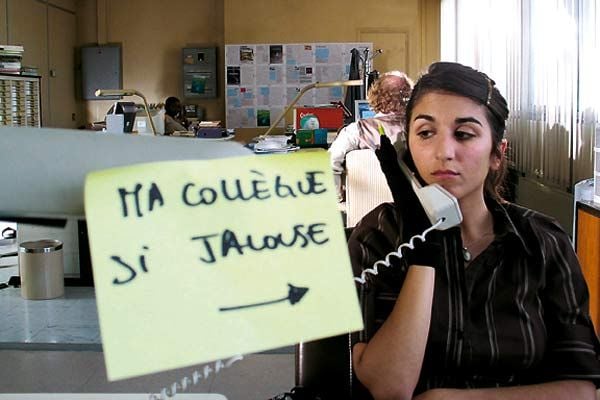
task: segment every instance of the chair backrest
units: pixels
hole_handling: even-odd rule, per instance
[[[353,370],[351,349],[354,343],[365,340],[360,338],[361,332],[355,332],[348,334],[330,337],[309,342],[300,343],[296,345],[295,358],[295,385],[304,389],[309,393],[316,395],[323,400],[351,399],[372,400],[372,396],[356,377]]]
[[[363,149],[359,150],[353,150],[346,154],[346,227],[354,227],[363,216],[381,203],[393,201],[391,193],[374,151],[369,149]]]
[[[360,332],[354,332],[313,341],[296,344],[295,355],[295,386],[305,388],[309,393],[318,395],[323,400],[356,399],[366,400],[371,399],[370,395],[353,373],[351,346],[358,341],[361,334]],[[353,228],[345,228],[346,240],[352,235]]]
[[[353,379],[351,355],[351,340],[350,335],[346,334],[313,341],[296,344],[295,361],[295,383],[297,387],[305,388],[311,393],[318,394],[322,400],[347,399],[352,398],[352,383]]]

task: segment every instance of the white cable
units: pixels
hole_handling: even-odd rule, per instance
[[[360,277],[355,277],[354,280],[362,285],[366,284],[366,274],[377,275],[378,273],[378,265],[381,264],[387,267],[391,265],[389,261],[391,256],[394,256],[398,258],[402,258],[402,249],[407,248],[414,249],[414,243],[415,239],[419,239],[421,242],[425,242],[425,238],[427,234],[431,231],[436,229],[440,225],[444,222],[445,218],[440,218],[435,224],[423,231],[423,233],[418,235],[411,237],[409,241],[400,245],[396,251],[393,251],[387,254],[384,259],[376,261],[371,268],[363,270]]]
[[[203,367],[203,374],[195,371],[191,378],[185,377],[179,382],[175,382],[170,387],[162,389],[160,395],[152,394],[149,395],[149,400],[163,400],[175,397],[178,390],[187,390],[190,383],[196,385],[201,378],[207,379],[211,372],[218,373],[221,369],[230,367],[235,362],[244,358],[240,355],[233,357],[225,363],[218,359],[213,370],[208,364]],[[389,260],[392,255],[402,259],[402,249],[407,248],[414,249],[414,242],[417,238],[423,243],[426,239],[426,235],[444,222],[445,218],[441,218],[435,224],[423,231],[422,234],[413,236],[408,242],[400,245],[396,251],[388,253],[384,259],[376,261],[372,268],[364,270],[361,274],[360,278],[356,277],[353,279],[361,284],[366,284],[366,274],[378,275],[378,265],[382,264],[387,267],[391,265]]]
[[[166,400],[175,397],[178,391],[186,391],[192,384],[195,385],[199,383],[201,379],[206,380],[213,373],[219,373],[221,369],[229,368],[234,363],[243,359],[243,355],[236,355],[226,361],[218,360],[214,362],[214,367],[212,367],[208,364],[205,364],[201,370],[194,371],[191,378],[186,376],[179,381],[174,383],[169,387],[164,387],[159,394],[149,394],[148,400]]]

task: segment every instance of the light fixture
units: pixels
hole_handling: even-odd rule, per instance
[[[149,109],[146,98],[143,94],[138,91],[131,89],[99,89],[95,91],[95,96],[99,97],[118,96],[137,96],[142,98],[148,117],[152,131],[153,135],[156,135],[156,130]]]
[[[362,86],[363,82],[362,80],[347,80],[345,81],[319,82],[316,82],[303,87],[292,101],[284,110],[275,121],[269,128],[265,133],[264,136],[268,136],[275,127],[284,117],[287,113],[299,100],[306,92],[312,89],[317,88],[337,87],[358,86]]]

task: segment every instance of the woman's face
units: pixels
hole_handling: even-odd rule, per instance
[[[484,182],[490,168],[499,169],[501,159],[492,154],[492,133],[487,119],[485,107],[468,98],[451,94],[436,92],[431,92],[424,95],[415,105],[412,111],[409,134],[409,146],[417,171],[427,184],[437,183],[443,187],[460,200],[476,197],[483,198]]]

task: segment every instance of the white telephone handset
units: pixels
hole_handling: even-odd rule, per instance
[[[462,222],[462,216],[457,199],[438,184],[434,184],[423,186],[420,183],[404,162],[399,161],[400,168],[410,182],[413,189],[424,209],[432,225],[441,220],[435,229],[440,230],[445,230],[458,225]]]
[[[355,281],[361,284],[365,284],[367,275],[378,275],[378,266],[383,266],[388,267],[392,265],[390,261],[392,257],[403,258],[402,250],[407,248],[414,249],[417,241],[423,242],[427,240],[427,234],[433,230],[445,230],[458,225],[462,222],[462,214],[457,199],[438,184],[434,184],[422,186],[414,174],[404,162],[399,159],[398,163],[402,172],[411,184],[411,186],[423,208],[432,226],[426,229],[420,234],[415,235],[406,242],[401,244],[396,250],[389,253],[382,259],[375,262],[371,268],[364,269],[359,277],[354,277]],[[380,124],[379,129],[380,136],[385,136],[383,128]]]

